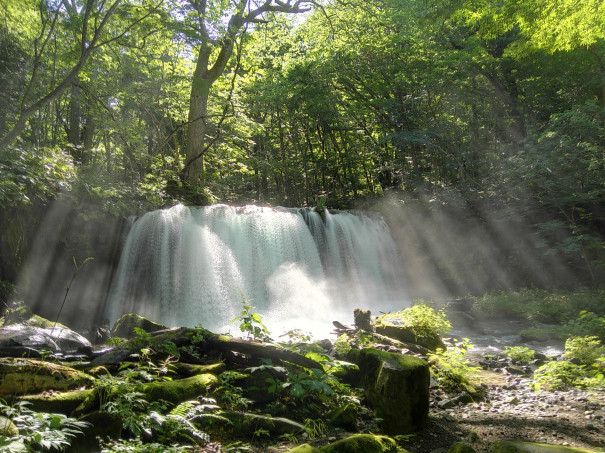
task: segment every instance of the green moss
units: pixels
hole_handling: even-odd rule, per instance
[[[93,380],[91,376],[71,368],[57,364],[32,359],[0,358],[0,395],[23,394],[32,394],[49,390],[68,390],[92,384]]]
[[[448,453],[475,453],[475,449],[469,444],[466,442],[457,442],[453,444],[452,444],[448,450]]]
[[[207,373],[179,380],[160,382],[154,382],[147,384],[143,384],[137,387],[137,390],[143,393],[148,401],[156,401],[162,399],[176,404],[203,395],[207,394],[209,389],[217,385],[219,381],[218,377],[212,374]]]
[[[28,401],[33,404],[29,407],[33,410],[37,412],[60,413],[68,415],[88,397],[93,393],[93,390],[75,390],[77,391],[63,392],[53,396],[39,395],[33,395],[25,396],[19,399]]]
[[[423,368],[427,366],[426,361],[422,359],[408,355],[400,354],[396,354],[371,348],[367,348],[363,350],[362,355],[374,357],[395,367],[399,368],[412,370],[418,368]]]
[[[320,451],[326,453],[397,453],[397,446],[395,441],[391,437],[369,434],[356,434],[321,448]]]
[[[303,444],[298,446],[293,449],[287,451],[286,453],[321,453],[322,450],[316,448],[311,446],[308,444]]]

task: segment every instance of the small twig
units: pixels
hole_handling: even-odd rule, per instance
[[[70,288],[75,278],[83,267],[87,262],[94,259],[93,257],[88,257],[82,262],[80,266],[78,266],[75,257],[72,257],[76,269],[71,279],[69,284],[66,288],[65,295],[61,306],[56,318],[52,329],[50,335],[52,337],[55,328],[58,322],[58,320],[65,304]]]

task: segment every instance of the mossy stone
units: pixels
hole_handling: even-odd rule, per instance
[[[178,362],[173,365],[177,374],[182,377],[191,377],[197,375],[210,373],[213,374],[219,374],[225,371],[226,367],[225,362],[219,362],[208,364],[203,365]]]
[[[448,450],[448,453],[476,453],[475,449],[468,443],[466,442],[457,442],[453,444],[452,444]]]
[[[287,451],[286,453],[320,453],[323,451],[319,449],[311,446],[312,445],[306,444],[302,444],[292,449]]]
[[[71,446],[66,450],[70,453],[86,453],[100,451],[99,438],[119,439],[122,433],[123,423],[121,419],[118,415],[100,411],[95,411],[80,418],[80,420],[91,424],[83,430],[83,435],[78,435],[71,440]]]
[[[124,315],[117,320],[111,332],[111,337],[119,337],[129,339],[134,338],[136,335],[135,328],[140,328],[147,332],[153,332],[166,329],[168,328],[161,324],[152,321],[144,317],[134,313],[130,313]]]
[[[350,404],[346,404],[332,409],[326,416],[326,418],[331,425],[344,427],[356,431],[357,429],[357,419],[358,413],[357,406]]]
[[[0,415],[0,438],[5,436],[6,437],[19,436],[19,431],[16,425],[9,419]]]
[[[69,367],[53,363],[30,359],[4,358],[0,358],[0,395],[13,395],[32,394],[44,391],[55,390],[69,390],[92,384],[93,380],[91,376]]]
[[[20,398],[19,399],[27,401],[31,403],[30,408],[37,412],[59,413],[67,415],[71,414],[73,410],[81,404],[87,398],[93,393],[93,390],[79,390],[67,392],[63,392],[53,396],[39,395],[27,395]]]
[[[357,434],[320,448],[320,451],[326,453],[397,453],[397,446],[395,441],[391,437],[369,434]]]
[[[573,447],[547,444],[515,441],[501,441],[491,446],[490,452],[495,453],[596,453],[592,450],[590,450]]]
[[[365,390],[365,395],[369,403],[376,410],[376,415],[382,419],[381,427],[386,434],[409,434],[417,431],[423,427],[428,419],[429,401],[429,378],[430,374],[427,361],[407,355],[377,350],[372,348],[365,348],[358,351],[353,351],[348,357],[359,366],[359,377],[357,385]]]
[[[299,423],[283,417],[274,417],[255,414],[229,411],[225,411],[220,414],[232,422],[230,429],[236,436],[253,436],[259,430],[265,430],[271,435],[298,434],[304,431],[304,426]]]

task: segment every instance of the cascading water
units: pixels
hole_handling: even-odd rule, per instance
[[[240,313],[242,298],[250,300],[272,333],[281,333],[295,328],[321,335],[329,333],[332,320],[348,320],[356,307],[378,310],[401,309],[404,304],[399,285],[399,260],[387,226],[381,218],[359,213],[325,213],[325,220],[314,210],[248,206],[239,208],[222,205],[198,208],[180,206],[148,213],[135,222],[127,238],[108,300],[106,314],[112,323],[123,313],[135,312],[161,323],[172,326],[201,326],[214,331],[236,333],[230,321]]]

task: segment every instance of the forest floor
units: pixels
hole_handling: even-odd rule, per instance
[[[605,452],[605,392],[574,389],[563,391],[532,391],[529,380],[490,371],[481,371],[480,376],[487,389],[487,393],[483,401],[457,405],[447,409],[439,408],[439,401],[443,396],[438,390],[434,390],[431,400],[428,424],[418,433],[398,437],[399,444],[410,453],[428,453],[436,451],[446,451],[453,443],[463,441],[468,443],[479,453],[488,452],[491,445],[502,440],[545,443]],[[282,453],[296,446],[288,441],[278,445],[274,444],[257,445],[250,451],[269,453]],[[318,447],[354,433],[341,431],[330,433],[326,436],[305,442]],[[207,451],[223,451],[210,447]]]

